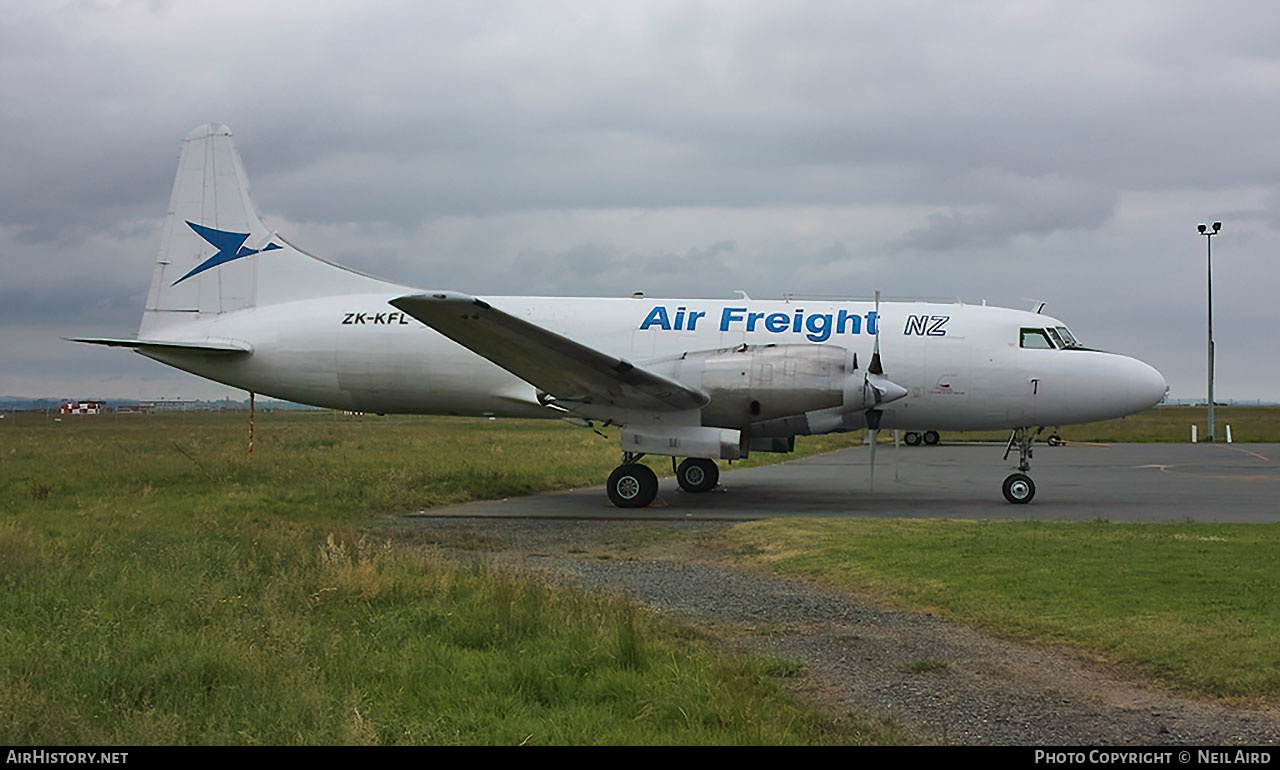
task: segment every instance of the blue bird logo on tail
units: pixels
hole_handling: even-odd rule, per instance
[[[239,233],[214,229],[187,221],[188,226],[202,238],[217,249],[216,253],[198,265],[171,285],[175,285],[195,275],[233,260],[276,249],[282,249],[280,245],[271,243],[261,249],[250,249],[243,246],[250,233]]]

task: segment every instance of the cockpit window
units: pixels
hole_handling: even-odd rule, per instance
[[[1066,327],[1060,326],[1050,332],[1056,330],[1061,337],[1064,343],[1063,347],[1070,348],[1075,348],[1082,347],[1076,339]]]
[[[1054,347],[1045,329],[1027,328],[1021,329],[1021,341],[1020,345],[1022,348],[1041,349],[1053,349]]]
[[[1061,349],[1067,347],[1067,345],[1057,329],[1051,327],[1044,330],[1053,342],[1054,347]]]

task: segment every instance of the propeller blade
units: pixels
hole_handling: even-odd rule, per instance
[[[882,381],[884,373],[880,355],[879,316],[880,290],[875,293],[875,309],[876,327],[871,361],[864,376],[864,393],[870,396],[869,402],[876,405],[880,404],[885,392],[872,381],[873,376]],[[882,413],[874,408],[868,408],[865,414],[871,443],[870,450],[870,475],[869,490],[874,491],[876,449]]]
[[[878,442],[878,437],[879,429],[873,429],[869,431],[871,439],[870,452],[870,472],[869,491],[874,491],[875,468],[876,446]]]
[[[883,375],[884,372],[880,356],[880,316],[879,312],[880,296],[880,291],[875,291],[875,316],[877,321],[872,360],[868,368],[868,374]]]
[[[895,429],[893,434],[894,438],[894,444],[895,448],[894,453],[894,459],[895,481],[899,481],[900,453],[901,444],[900,437],[900,431]]]
[[[870,491],[874,491],[876,449],[882,413],[878,410],[870,409],[866,413],[867,425],[871,443],[870,446]]]

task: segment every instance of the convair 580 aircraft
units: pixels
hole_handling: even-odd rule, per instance
[[[608,477],[608,497],[619,507],[645,507],[657,494],[656,474],[637,461],[648,453],[682,458],[677,481],[688,492],[706,492],[718,483],[717,460],[792,450],[795,436],[862,429],[1011,429],[1021,462],[1002,487],[1009,502],[1028,503],[1036,491],[1027,473],[1035,428],[1115,418],[1145,409],[1161,401],[1167,388],[1158,371],[1135,359],[1081,347],[1063,323],[1041,314],[986,306],[897,302],[611,298],[475,297],[453,291],[426,290],[389,283],[309,255],[264,225],[227,127],[213,123],[197,128],[185,138],[150,290],[137,339],[82,338],[76,341],[127,347],[163,363],[234,387],[306,404],[370,412],[554,418],[621,426],[622,464]]]

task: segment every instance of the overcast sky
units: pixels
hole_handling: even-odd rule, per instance
[[[733,296],[731,292],[952,297],[1025,308],[1039,300],[1090,346],[1132,354],[1161,369],[1175,398],[1203,397],[1205,386],[1205,243],[1195,224],[1223,220],[1213,246],[1218,397],[1280,400],[1280,262],[1280,5],[1250,1],[1050,2],[476,2],[10,2],[0,26],[0,395],[151,398],[243,395],[124,351],[64,343],[61,336],[131,336],[136,333],[182,138],[194,125],[217,120],[233,128],[259,204],[274,227],[308,251],[403,284],[489,294]]]

